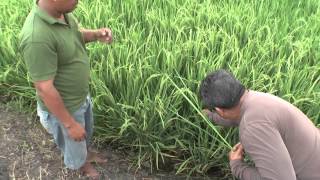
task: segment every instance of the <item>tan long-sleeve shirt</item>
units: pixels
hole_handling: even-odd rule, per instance
[[[230,161],[231,170],[233,175],[243,180],[297,180],[320,180],[320,132],[304,113],[291,104],[273,95],[254,91],[249,91],[244,100],[241,107],[241,118],[239,128],[240,141],[244,148],[246,154],[248,154],[256,166],[250,166],[239,160]],[[236,125],[228,121],[224,121],[215,114],[211,114],[211,118],[216,118],[218,124],[230,126]]]

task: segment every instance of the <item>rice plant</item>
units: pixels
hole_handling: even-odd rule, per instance
[[[114,42],[111,46],[91,43],[88,47],[91,63],[91,92],[94,101],[96,125],[95,141],[104,146],[110,145],[130,152],[133,164],[140,168],[146,162],[150,163],[150,170],[167,167],[177,173],[198,174],[205,174],[213,169],[219,169],[228,174],[227,154],[231,146],[238,141],[237,129],[224,129],[213,124],[201,114],[201,103],[198,99],[198,85],[207,73],[219,68],[229,69],[250,89],[272,93],[289,101],[306,113],[315,124],[320,124],[320,60],[320,13],[318,0],[275,1],[225,0],[183,0],[163,1],[133,0],[129,1],[103,0],[80,0],[77,9],[74,13],[82,27],[95,28],[107,26],[113,30]],[[0,5],[0,47],[0,88],[1,96],[6,96],[14,100],[19,100],[27,106],[35,107],[34,92],[18,49],[18,35],[26,16],[32,5],[32,0],[21,1],[15,0],[7,1],[1,0]]]

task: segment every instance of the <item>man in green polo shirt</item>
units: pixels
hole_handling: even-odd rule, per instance
[[[79,29],[77,22],[70,13],[75,9],[78,2],[77,0],[37,0],[35,6],[26,19],[21,34],[21,50],[24,58],[32,81],[36,89],[38,100],[38,113],[41,123],[54,138],[56,143],[64,155],[64,162],[67,167],[71,169],[79,169],[85,174],[91,177],[97,178],[99,174],[90,163],[91,160],[87,151],[92,133],[93,129],[92,107],[89,95],[89,77],[90,71],[89,60],[84,43],[98,41],[105,43],[112,43],[112,34],[110,29],[106,28],[95,30],[91,30]],[[102,160],[98,158],[93,160]]]

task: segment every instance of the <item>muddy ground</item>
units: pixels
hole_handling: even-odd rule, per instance
[[[0,180],[15,179],[62,179],[88,179],[82,176],[79,172],[66,169],[63,164],[63,158],[60,152],[55,145],[51,137],[48,135],[35,118],[31,118],[28,114],[18,113],[6,105],[0,104]],[[102,175],[100,179],[109,179],[105,177],[108,177],[113,180],[149,180],[192,179],[220,179],[222,178],[209,177],[188,177],[177,176],[167,172],[159,172],[156,174],[150,174],[147,169],[135,170],[137,169],[130,168],[130,164],[123,154],[116,150],[103,148],[103,150],[97,150],[109,160],[105,165],[96,165],[97,168]]]

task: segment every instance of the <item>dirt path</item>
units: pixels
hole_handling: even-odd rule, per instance
[[[52,139],[35,120],[24,114],[14,112],[10,110],[4,105],[0,104],[0,180],[13,179],[69,179],[87,179],[79,174],[79,172],[66,169],[63,164],[63,159],[59,151],[54,144]],[[140,170],[136,172],[130,170],[128,161],[120,153],[110,149],[104,150],[101,152],[108,159],[108,163],[103,166],[99,165],[96,166],[99,171],[102,175],[101,179],[105,179],[106,175],[113,180],[155,180],[186,179],[186,177],[180,177],[168,175],[168,173],[164,175],[151,175],[145,170]],[[192,179],[207,179],[205,178],[189,178]]]

